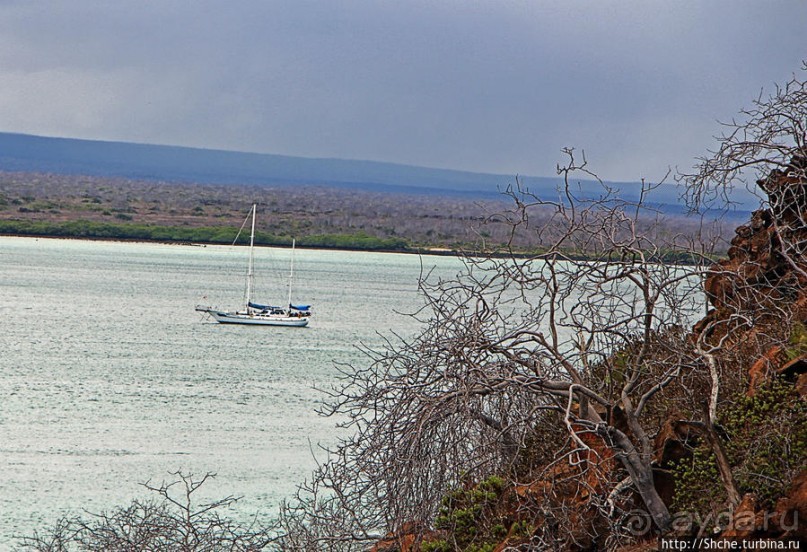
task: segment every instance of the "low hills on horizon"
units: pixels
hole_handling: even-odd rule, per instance
[[[514,181],[513,177],[442,169],[435,169],[382,162],[325,158],[312,158],[177,146],[50,137],[0,132],[0,168],[11,171],[52,173],[224,185],[307,185],[362,189],[375,191],[465,194],[480,197],[499,195],[498,187],[503,189]],[[555,179],[538,179],[542,184],[544,180],[555,182]]]
[[[263,243],[285,244],[294,235],[302,245],[367,249],[410,250],[415,247],[459,249],[482,241],[505,242],[507,233],[503,228],[481,227],[491,214],[512,207],[512,201],[502,193],[517,182],[513,176],[419,167],[382,162],[308,158],[183,147],[57,138],[0,132],[0,234],[228,242],[221,228],[240,224],[244,206],[257,201],[273,212],[264,229]],[[678,187],[664,183],[653,190],[652,206],[670,219],[669,228],[678,230],[695,224],[686,219]],[[542,198],[558,198],[559,177],[517,177],[521,187]],[[623,200],[636,201],[642,184],[606,182]],[[578,195],[598,198],[603,191],[596,182],[575,179]],[[747,219],[744,205],[730,217]]]
[[[501,199],[502,192],[516,183],[516,175],[495,174],[423,167],[386,162],[324,158],[313,158],[175,146],[51,137],[0,132],[0,170],[108,177],[219,185],[322,186],[378,192],[411,193],[434,195],[465,196],[470,198]],[[555,197],[557,188],[562,182],[559,177],[518,176],[521,186],[542,197]],[[653,192],[653,203],[666,213],[680,213],[680,191],[674,184],[663,184]],[[636,201],[641,186],[640,182],[617,182],[607,181],[608,185],[618,190],[623,199]],[[580,179],[579,183],[584,193],[594,182]]]

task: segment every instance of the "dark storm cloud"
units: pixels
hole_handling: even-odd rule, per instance
[[[760,88],[788,78],[806,56],[803,29],[807,27],[807,11],[803,2],[659,2],[345,1],[166,1],[154,2],[74,0],[70,2],[0,2],[0,131],[186,145],[312,156],[370,159],[490,172],[549,174],[560,157],[559,149],[570,144],[585,149],[594,168],[609,179],[659,178],[669,165],[687,164],[707,147],[718,128],[715,119],[727,119],[759,93]]]

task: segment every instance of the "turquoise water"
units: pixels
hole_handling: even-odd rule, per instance
[[[307,329],[215,325],[193,309],[198,302],[231,309],[242,303],[246,257],[245,248],[188,246],[0,237],[0,512],[0,544],[53,523],[60,515],[107,510],[147,495],[140,482],[171,480],[170,471],[219,474],[205,488],[206,497],[242,496],[228,515],[246,520],[254,516],[267,520],[313,468],[317,444],[333,444],[338,433],[333,419],[320,418],[314,411],[324,395],[318,390],[334,384],[334,362],[365,363],[357,344],[377,345],[393,332],[405,335],[417,330],[414,321],[396,312],[412,312],[418,304],[417,282],[421,269],[435,266],[438,273],[452,275],[460,268],[456,258],[308,250],[296,251],[294,301],[314,304],[315,316]],[[256,249],[257,302],[285,303],[289,251],[281,249]]]

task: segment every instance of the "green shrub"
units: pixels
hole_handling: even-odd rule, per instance
[[[493,475],[469,489],[459,489],[449,492],[443,499],[438,515],[435,520],[435,528],[449,532],[451,540],[461,550],[468,552],[491,552],[495,547],[508,533],[508,528],[513,523],[505,517],[501,507],[506,484],[503,478]],[[445,540],[429,542],[432,552],[440,552],[444,550],[453,550]]]
[[[691,458],[683,459],[672,467],[672,471],[675,482],[675,492],[671,508],[675,511],[697,512],[703,514],[719,511],[725,502],[726,494],[723,486],[719,484],[720,478],[714,455],[708,445],[704,442],[694,449]]]
[[[742,395],[735,397],[733,403],[720,413],[720,430],[725,435],[724,445],[740,493],[753,492],[764,507],[772,507],[775,501],[785,493],[796,475],[807,467],[807,403],[799,397],[792,384],[780,378],[774,378],[758,388],[753,396]],[[714,457],[708,445],[703,441],[693,449],[691,458],[685,459],[673,466],[672,473],[675,483],[675,492],[672,507],[677,510],[698,512],[702,516],[718,512],[725,507],[726,495],[722,486]],[[803,327],[797,331],[797,342],[801,341]]]
[[[807,354],[807,328],[802,322],[795,322],[792,326],[788,342],[788,346],[785,350],[785,354],[789,360],[793,360],[806,354]]]
[[[433,541],[425,542],[421,545],[421,552],[452,552],[452,547],[447,541],[443,539]]]
[[[65,222],[57,222],[22,220],[0,220],[0,234],[88,238],[152,240],[159,241],[187,241],[205,243],[231,244],[236,236],[236,230],[230,227],[200,227],[154,226],[145,224],[127,223],[132,216],[119,211],[114,216],[122,222],[100,222],[81,220]],[[296,242],[304,246],[342,249],[403,251],[409,249],[406,240],[399,238],[379,238],[361,233],[355,234],[325,234],[303,237]],[[290,246],[293,240],[289,237],[256,231],[255,244],[262,245]],[[242,233],[238,243],[249,243],[249,235]]]
[[[742,396],[729,408],[724,411],[721,421],[729,437],[725,448],[734,468],[734,474],[741,492],[754,492],[764,504],[771,506],[775,500],[784,494],[795,476],[807,467],[807,404],[800,397],[791,383],[777,377],[760,386],[752,397]],[[799,325],[801,330],[799,335],[803,335],[804,326]]]

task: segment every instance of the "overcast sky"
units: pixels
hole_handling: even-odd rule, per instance
[[[152,0],[0,0],[0,131],[95,139],[178,145],[318,157],[376,160],[473,171],[543,176],[552,174],[565,145],[585,150],[591,167],[607,180],[659,179],[670,166],[687,167],[711,145],[720,120],[728,120],[760,93],[796,74],[807,55],[807,3],[803,0],[638,1],[376,0]]]

